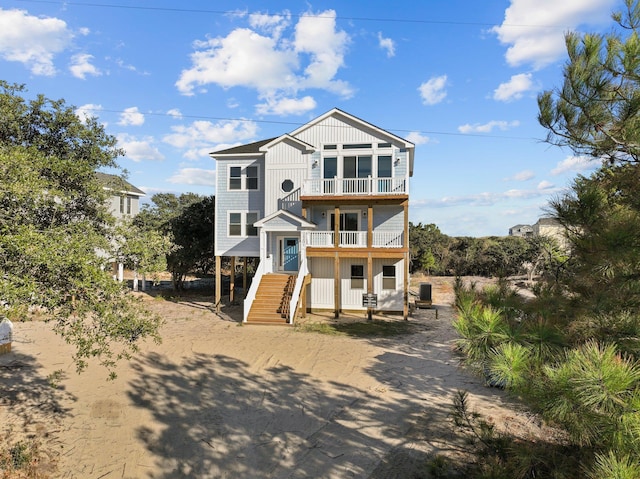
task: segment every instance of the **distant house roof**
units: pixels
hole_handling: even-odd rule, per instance
[[[120,193],[125,193],[134,195],[139,196],[145,196],[145,192],[141,190],[119,176],[115,175],[98,172],[95,172],[96,176],[98,180],[102,183],[105,189],[114,190],[118,191]]]
[[[543,217],[545,218],[540,218],[537,223],[540,225],[542,225],[561,226],[561,224],[557,218],[549,217]]]

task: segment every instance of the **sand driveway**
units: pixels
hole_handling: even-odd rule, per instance
[[[51,458],[52,477],[87,479],[118,478],[379,478],[404,477],[413,464],[435,453],[456,454],[458,441],[448,417],[452,394],[458,389],[469,390],[475,407],[498,422],[528,422],[527,416],[514,412],[512,404],[501,391],[484,387],[481,381],[460,369],[450,347],[453,340],[450,281],[434,279],[434,300],[439,310],[420,310],[411,320],[416,326],[412,335],[370,339],[302,332],[290,327],[239,325],[232,309],[219,316],[210,310],[210,302],[194,299],[177,302],[147,298],[148,303],[166,318],[161,345],[143,344],[141,353],[130,362],[119,364],[117,380],[106,381],[106,371],[94,365],[78,376],[70,357],[70,350],[43,321],[15,324],[13,352],[0,358],[0,424],[5,436],[18,437],[25,432],[37,435]]]

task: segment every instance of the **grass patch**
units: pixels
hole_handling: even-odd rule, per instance
[[[296,330],[302,332],[311,332],[330,335],[336,335],[358,337],[389,337],[414,333],[414,324],[406,321],[392,321],[376,320],[374,321],[366,321],[337,323],[328,323],[310,322],[296,325]]]

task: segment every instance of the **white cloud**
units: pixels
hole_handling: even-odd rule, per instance
[[[462,133],[491,133],[496,127],[500,130],[505,131],[511,128],[519,126],[519,121],[510,121],[512,122],[494,120],[484,124],[466,124],[458,127],[458,131]]]
[[[329,10],[316,14],[307,14],[300,17],[291,35],[284,39],[284,34],[289,26],[289,16],[250,15],[250,23],[253,28],[237,28],[224,37],[218,37],[194,42],[195,51],[191,55],[191,68],[182,71],[175,85],[182,94],[193,95],[196,88],[214,84],[226,89],[238,86],[255,89],[261,98],[270,97],[295,97],[299,91],[311,88],[316,88],[333,92],[345,97],[351,96],[353,91],[349,84],[335,78],[339,70],[344,64],[345,51],[350,39],[346,33],[336,28],[335,11]],[[257,33],[258,28],[267,34]]]
[[[80,79],[85,79],[87,75],[98,76],[102,75],[102,72],[95,66],[91,64],[91,60],[95,57],[89,54],[75,54],[71,59],[71,64],[69,68],[73,76]]]
[[[137,162],[145,160],[163,160],[164,156],[153,144],[155,140],[151,137],[147,137],[140,139],[128,134],[117,134],[118,146],[124,149],[126,153],[125,157]]]
[[[171,116],[176,119],[182,119],[183,116],[179,109],[175,108],[167,111],[167,115]]]
[[[569,172],[579,172],[591,170],[598,168],[603,163],[600,159],[584,156],[570,156],[558,163],[558,165],[550,173],[555,176]]]
[[[143,114],[139,112],[138,107],[131,107],[125,109],[120,116],[120,120],[117,125],[128,126],[139,126],[144,124],[145,118]]]
[[[547,190],[551,188],[554,188],[555,186],[554,184],[546,180],[542,180],[537,186],[538,190]]]
[[[534,89],[531,73],[523,73],[512,76],[508,82],[500,84],[494,92],[493,99],[506,102],[513,100],[522,98],[524,92],[530,91]]]
[[[86,104],[76,108],[75,114],[79,117],[81,121],[85,121],[86,122],[89,118],[96,117],[98,112],[103,109],[102,105],[92,104]]]
[[[407,140],[417,145],[431,143],[435,142],[431,138],[422,134],[418,132],[410,132],[406,137]]]
[[[526,63],[530,63],[536,68],[541,68],[561,58],[565,53],[564,33],[568,30],[575,30],[578,25],[595,22],[601,23],[610,21],[610,13],[617,0],[512,0],[510,6],[506,9],[503,24],[492,29],[502,44],[509,45],[505,57],[510,66],[516,66]]]
[[[216,182],[216,170],[211,170],[196,168],[182,168],[177,173],[170,177],[167,181],[171,183],[180,184],[210,186],[215,186]]]
[[[27,11],[14,9],[10,10],[4,10],[0,8],[0,57],[5,60],[21,62],[35,75],[53,76],[57,72],[53,63],[54,56],[63,51],[70,45],[73,35],[63,20],[49,17],[38,17],[29,15]]]
[[[378,32],[378,39],[380,48],[386,51],[387,57],[391,57],[395,56],[395,43],[391,38],[387,38],[383,37],[381,32]]]
[[[422,100],[425,105],[433,105],[439,103],[446,97],[447,93],[445,89],[447,85],[447,75],[441,75],[443,76],[433,77],[426,82],[422,83],[418,89],[420,93]]]
[[[239,142],[254,138],[257,132],[257,125],[252,121],[235,120],[224,122],[213,123],[209,121],[200,120],[194,122],[189,126],[180,125],[171,127],[172,133],[163,137],[163,142],[177,148],[186,150],[183,156],[189,159],[197,159],[207,157],[211,151],[233,145]]]
[[[506,178],[505,177],[505,181],[526,181],[531,179],[535,177],[535,175],[533,171],[529,170],[524,170],[517,173],[510,177]]]
[[[501,192],[483,192],[469,195],[445,197],[438,199],[429,199],[413,200],[410,202],[411,206],[441,208],[461,206],[468,206],[472,207],[489,206],[504,202],[511,202],[515,200],[545,197],[561,191],[561,189],[552,187],[552,185],[546,185],[546,182],[542,182],[536,189],[512,189]]]
[[[306,96],[300,99],[292,98],[285,98],[279,99],[268,97],[265,102],[257,105],[256,110],[258,114],[272,114],[284,116],[285,115],[300,115],[308,112],[314,109],[317,105],[316,101],[311,96]]]

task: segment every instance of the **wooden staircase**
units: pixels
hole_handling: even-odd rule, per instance
[[[290,303],[296,280],[296,276],[288,274],[271,273],[263,275],[250,311],[247,317],[247,324],[287,324],[290,308]]]

